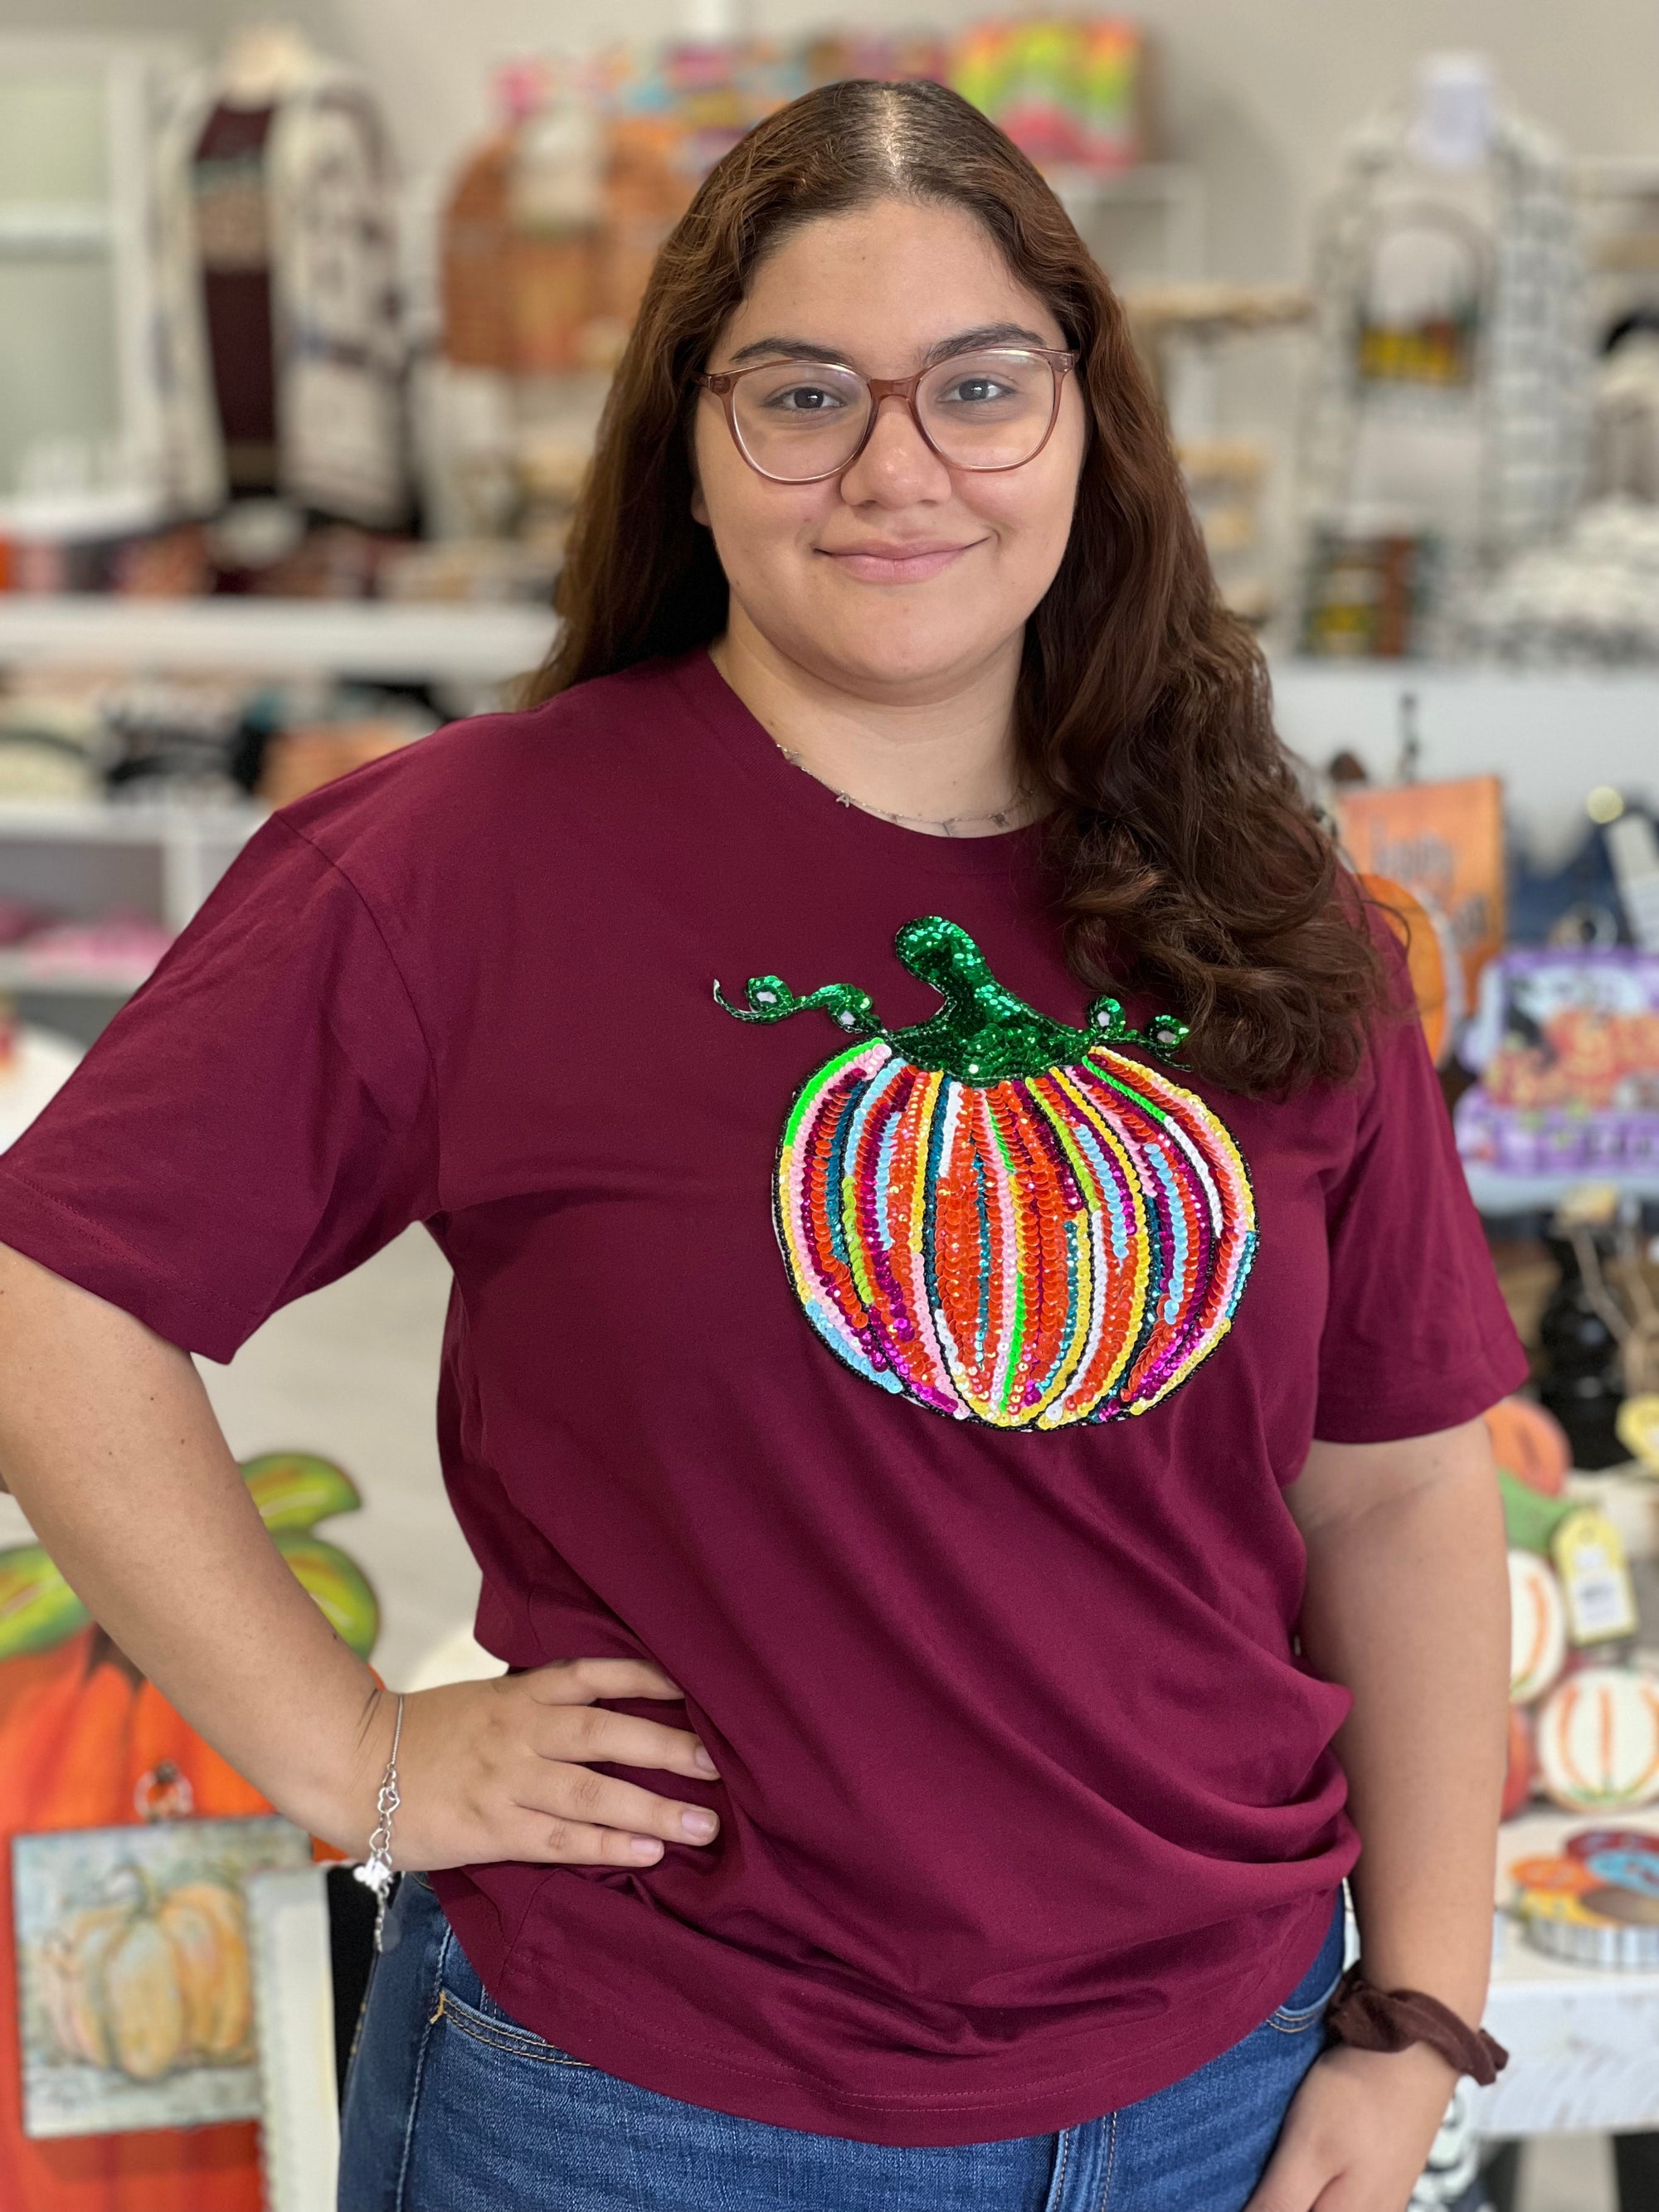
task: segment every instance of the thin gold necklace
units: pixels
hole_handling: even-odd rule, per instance
[[[800,756],[774,737],[773,741],[785,759],[831,793],[841,805],[856,808],[896,826],[922,828],[950,837],[959,834],[957,824],[988,823],[1002,830],[1013,826],[1011,818],[1030,794],[1024,786],[1020,786],[1001,809],[978,813],[960,813],[944,817],[915,817],[884,810],[839,789],[808,766]]]

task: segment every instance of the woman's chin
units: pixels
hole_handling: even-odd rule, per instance
[[[906,694],[931,695],[982,672],[988,656],[987,631],[969,631],[958,623],[919,634],[913,625],[900,635],[885,634],[888,626],[875,622],[830,635],[805,640],[793,655],[824,678],[854,691],[899,697]]]

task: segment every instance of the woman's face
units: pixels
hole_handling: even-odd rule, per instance
[[[1067,540],[1085,436],[1085,405],[1073,374],[1064,379],[1059,417],[1042,452],[1024,465],[992,474],[950,467],[928,448],[901,401],[887,399],[863,453],[838,478],[795,484],[763,478],[737,450],[718,398],[703,391],[695,416],[696,518],[709,526],[733,597],[733,623],[746,620],[775,652],[833,687],[861,695],[920,698],[945,690],[1012,648],[1056,572]],[[719,335],[705,367],[718,373],[760,359],[779,341],[878,378],[907,377],[961,338],[975,344],[1065,346],[1066,337],[1048,307],[1013,276],[981,226],[961,210],[894,199],[809,223],[787,234],[757,268],[748,295]]]

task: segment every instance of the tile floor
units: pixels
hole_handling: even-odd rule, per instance
[[[325,1532],[356,1558],[380,1595],[384,1620],[375,1664],[393,1687],[406,1683],[433,1647],[470,1628],[479,1578],[444,1495],[434,1437],[434,1395],[447,1286],[447,1269],[429,1239],[417,1229],[401,1237],[353,1276],[276,1315],[226,1369],[203,1363],[204,1378],[233,1448],[240,1457],[280,1449],[312,1449],[339,1462],[361,1487],[362,1511],[328,1524]],[[1548,2138],[1528,2148],[1516,2212],[1615,2212],[1610,2154],[1601,2137]],[[0,1495],[0,1546],[27,1534],[12,1500]],[[1621,2212],[1659,2212],[1659,2208],[1624,2207]]]

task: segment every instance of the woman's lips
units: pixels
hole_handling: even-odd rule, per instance
[[[969,544],[932,544],[881,545],[847,550],[820,549],[848,574],[858,580],[879,584],[901,584],[923,581],[943,572],[973,546]]]

